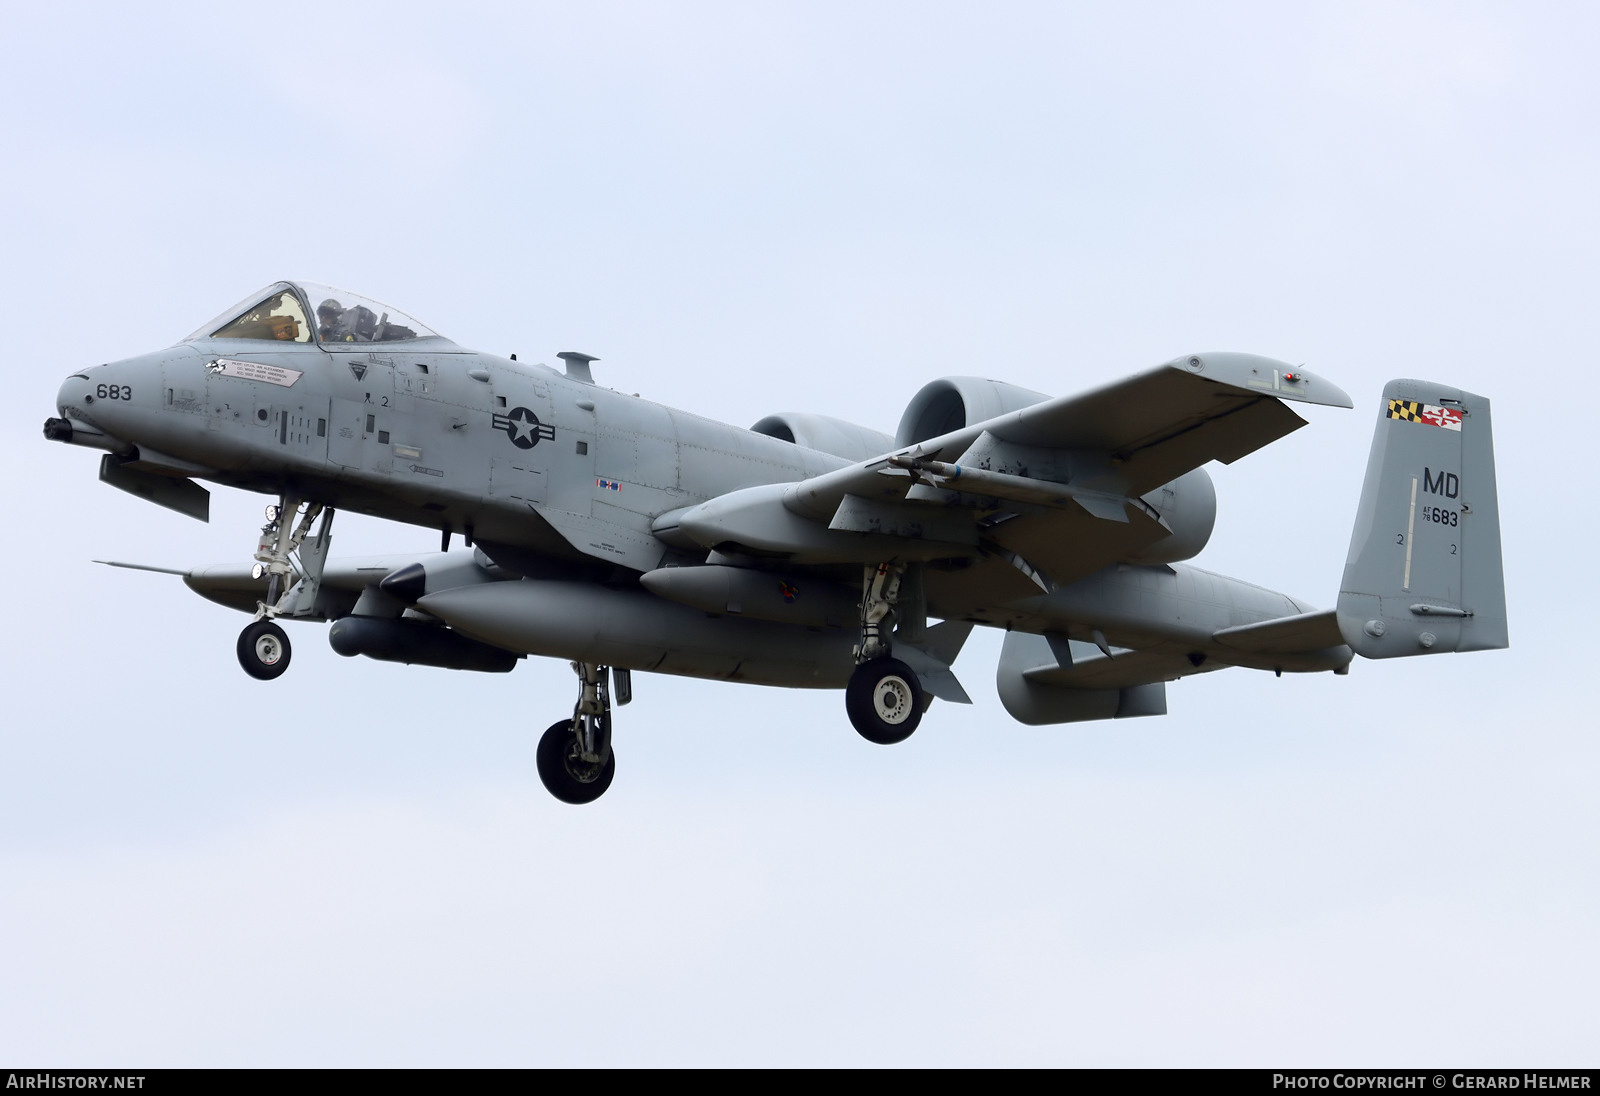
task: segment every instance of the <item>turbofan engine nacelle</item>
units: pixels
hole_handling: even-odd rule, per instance
[[[868,460],[889,452],[894,446],[894,440],[884,433],[828,416],[798,412],[780,412],[763,418],[750,428],[754,432],[840,457],[853,462]]]
[[[1202,468],[1197,468],[1143,496],[1143,501],[1153,507],[1172,531],[1172,535],[1147,547],[1137,554],[1126,559],[1126,563],[1150,565],[1170,563],[1190,559],[1199,554],[1207,544],[1214,528],[1216,516],[1216,497],[1214,485],[1208,473]]]
[[[1056,675],[1061,668],[1058,654],[1043,636],[1009,631],[1003,642],[996,673],[996,687],[1004,709],[1017,721],[1032,726],[1052,725],[1167,714],[1165,683],[1160,681],[1117,687],[1080,687],[1049,681],[1039,674]]]
[[[1044,394],[1006,383],[983,378],[958,376],[941,378],[926,385],[914,395],[901,419],[895,439],[895,447],[905,447],[986,420],[1046,401],[1049,397]]]

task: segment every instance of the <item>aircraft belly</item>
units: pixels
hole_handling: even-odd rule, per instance
[[[845,683],[854,664],[850,651],[856,634],[850,629],[810,629],[717,616],[663,600],[637,588],[617,589],[576,582],[526,579],[444,591],[423,597],[418,605],[469,637],[519,652],[663,673],[799,687],[838,688]]]

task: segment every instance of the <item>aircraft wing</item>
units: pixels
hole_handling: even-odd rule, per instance
[[[1213,459],[1227,464],[1297,429],[1305,421],[1286,405],[1288,401],[1349,408],[1354,404],[1336,385],[1272,359],[1239,353],[1217,353],[1180,359],[1083,394],[1051,400],[945,434],[902,450],[794,484],[783,500],[791,510],[815,517],[834,514],[847,495],[884,499],[905,498],[917,481],[894,464],[891,458],[908,456],[942,462],[958,461],[989,435],[988,450],[1066,450],[1105,457],[1107,468],[1090,478],[1101,494],[1136,498]],[[1005,485],[973,485],[972,492],[1019,501],[1048,502],[1048,498],[1029,499],[998,493]],[[1081,490],[1083,509],[1094,509],[1093,489]],[[952,478],[945,486],[962,489]]]
[[[1041,402],[799,482],[762,485],[716,497],[681,515],[676,527],[700,545],[779,557],[800,564],[871,563],[886,560],[965,560],[979,565],[955,585],[992,603],[1072,581],[1117,561],[1162,562],[1191,556],[1208,538],[1214,514],[1213,490],[1205,477],[1173,483],[1210,460],[1230,462],[1304,425],[1288,403],[1351,407],[1350,397],[1331,383],[1272,359],[1242,354],[1218,353],[1184,358],[1083,394]]]

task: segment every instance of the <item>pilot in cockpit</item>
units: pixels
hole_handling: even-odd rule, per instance
[[[335,337],[334,333],[338,326],[344,310],[336,300],[330,298],[323,301],[318,306],[316,312],[318,324],[318,334],[324,340],[332,341]]]
[[[324,341],[345,342],[370,342],[377,325],[377,318],[371,310],[359,304],[348,308],[343,308],[336,299],[329,298],[324,300],[317,308],[319,334]]]
[[[322,301],[317,310],[319,336],[326,342],[373,342],[415,337],[412,329],[386,324],[387,313],[382,321],[371,309],[359,304],[344,309],[336,299],[329,298]]]

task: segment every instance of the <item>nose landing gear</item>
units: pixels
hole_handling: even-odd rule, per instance
[[[286,492],[277,504],[269,505],[258,542],[252,574],[256,578],[268,578],[267,598],[259,603],[254,621],[241,632],[236,647],[237,658],[247,674],[260,680],[274,680],[288,669],[292,652],[288,638],[275,619],[315,615],[315,606],[330,542],[334,510],[317,503],[306,504],[302,514],[302,500]],[[321,521],[315,536],[309,533],[320,516]]]
[[[237,657],[246,673],[259,680],[272,680],[283,674],[290,664],[291,646],[281,627],[269,620],[259,620],[251,623],[240,634],[236,648]]]

